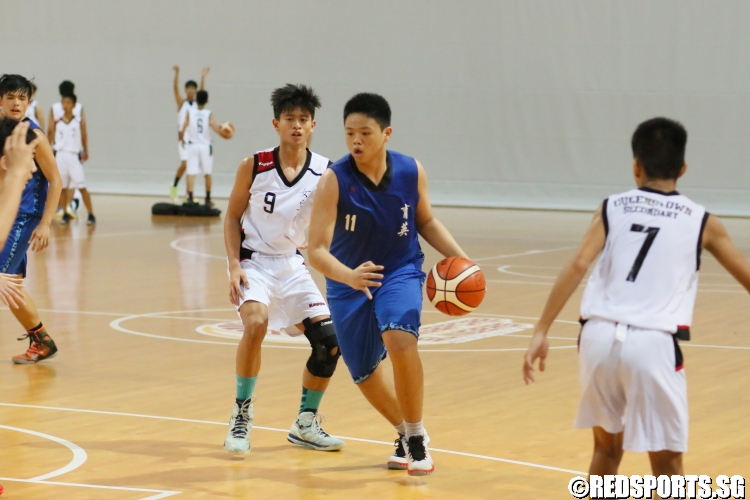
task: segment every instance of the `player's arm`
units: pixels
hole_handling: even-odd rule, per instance
[[[327,169],[323,174],[317,186],[313,203],[308,239],[308,257],[312,266],[328,278],[346,284],[355,289],[362,291],[372,300],[372,295],[367,287],[378,287],[382,284],[376,280],[382,279],[384,275],[376,273],[384,267],[367,261],[354,270],[345,265],[330,253],[330,247],[333,237],[336,220],[339,195],[338,180],[333,170]]]
[[[546,358],[548,351],[547,333],[550,327],[581,282],[590,266],[600,253],[605,245],[606,235],[602,214],[602,207],[600,206],[595,213],[592,221],[575,255],[562,270],[558,277],[548,298],[542,315],[535,326],[535,331],[529,348],[524,357],[523,373],[526,384],[534,381],[533,375],[535,359],[540,359],[539,367],[540,371],[544,371]]]
[[[435,217],[429,200],[426,173],[423,166],[417,160],[418,176],[418,188],[419,200],[415,215],[418,233],[434,248],[445,257],[455,256],[467,258],[467,256],[444,225]]]
[[[80,126],[81,130],[81,138],[82,142],[83,150],[81,154],[81,159],[83,163],[89,159],[88,146],[87,125],[85,111],[81,108],[81,122]]]
[[[241,222],[243,215],[247,209],[250,198],[250,190],[253,180],[254,158],[250,157],[243,160],[238,168],[233,188],[229,200],[224,220],[224,239],[228,262],[228,269],[230,277],[229,290],[230,300],[235,306],[239,306],[242,284],[247,288],[248,284],[246,275],[240,264],[241,233],[242,229]]]
[[[173,66],[174,74],[173,87],[175,102],[176,100],[177,110],[179,111],[183,104],[184,100],[180,93],[179,84],[179,66]]]
[[[186,117],[182,127],[179,133],[179,140],[183,145],[184,147],[184,138],[185,132],[189,124],[190,115],[189,111],[187,114],[186,112]]]
[[[702,243],[704,248],[710,252],[717,260],[746,290],[750,291],[750,265],[742,254],[733,243],[724,225],[718,218],[713,215],[709,215],[704,229]]]
[[[40,140],[35,150],[35,160],[49,183],[48,192],[43,214],[40,223],[32,233],[30,240],[32,251],[38,251],[43,250],[49,244],[50,232],[50,225],[58,205],[60,196],[62,189],[62,182],[54,155],[52,149],[48,140],[40,130],[34,130],[37,136]]]
[[[0,246],[4,245],[17,215],[23,191],[32,173],[30,167],[33,163],[33,152],[40,141],[39,136],[27,145],[26,138],[29,127],[28,122],[21,122],[14,129],[11,135],[6,139],[2,150],[2,154],[6,169],[3,181],[0,185]]]
[[[54,119],[53,110],[51,107],[49,114],[49,119],[48,123],[47,136],[52,143],[54,143],[55,134],[56,130],[56,124]]]
[[[206,67],[202,69],[199,90],[204,90],[205,88],[205,78],[209,72],[210,71],[210,67]]]
[[[38,123],[41,129],[44,130],[44,118],[43,113],[40,106],[37,103],[37,107],[35,109],[35,116]]]
[[[213,111],[209,116],[209,125],[212,130],[223,137],[225,135],[224,134],[220,126],[216,121]]]

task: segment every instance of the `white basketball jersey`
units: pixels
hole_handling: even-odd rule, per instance
[[[187,109],[187,114],[189,121],[188,126],[185,132],[184,139],[185,143],[192,144],[211,144],[210,129],[210,117],[211,111],[207,109],[200,109],[195,107]]]
[[[330,163],[328,159],[308,150],[306,163],[294,180],[288,181],[282,172],[278,156],[278,148],[258,152],[254,156],[253,181],[250,191],[251,196],[242,224],[244,235],[243,247],[266,254],[275,255],[294,254],[300,246],[306,242],[305,230],[309,225],[314,194],[321,176]]]
[[[54,149],[59,152],[66,152],[78,154],[83,150],[82,146],[80,120],[73,117],[69,123],[62,119],[56,122],[55,131],[55,138]]]
[[[191,102],[187,100],[184,100],[182,105],[178,112],[178,133],[182,128],[184,124],[186,116],[189,109],[196,109],[197,107],[195,100]]]
[[[38,126],[39,126],[39,124],[37,120],[35,112],[38,104],[38,100],[34,100],[33,99],[27,108],[25,115],[28,118],[32,121]]]
[[[59,120],[61,120],[64,115],[64,110],[61,102],[57,102],[52,105],[53,120],[56,122]],[[73,116],[80,121],[82,112],[82,103],[77,102],[73,109]]]
[[[646,188],[642,188],[611,196],[604,202],[602,213],[605,229],[607,233],[605,246],[588,280],[581,306],[582,319],[598,318],[646,329],[660,330],[673,333],[690,327],[697,288],[703,230],[708,216],[704,207],[677,193],[664,193]]]

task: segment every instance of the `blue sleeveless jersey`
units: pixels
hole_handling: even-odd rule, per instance
[[[336,223],[330,249],[331,254],[344,264],[353,269],[368,261],[384,266],[384,281],[399,270],[409,267],[420,273],[423,256],[419,243],[415,217],[416,208],[419,201],[417,164],[415,159],[393,151],[387,151],[387,169],[380,184],[376,186],[358,170],[351,155],[347,155],[329,167],[336,173],[339,189]],[[341,283],[327,279],[328,288],[350,287]]]
[[[23,191],[20,205],[18,215],[29,215],[41,217],[44,211],[49,185],[48,181],[37,164],[37,169],[28,182]],[[42,129],[37,124],[27,118],[23,121],[29,121],[30,125],[30,129]]]

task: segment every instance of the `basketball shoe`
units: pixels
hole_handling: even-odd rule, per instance
[[[434,465],[431,457],[427,449],[427,441],[426,436],[418,435],[413,435],[407,440],[408,460],[408,475],[415,476],[428,475],[434,472]]]
[[[171,199],[173,203],[177,203],[179,200],[178,187],[173,185],[170,189],[170,199]]]
[[[58,350],[54,342],[44,329],[34,332],[28,332],[23,337],[17,338],[20,340],[29,339],[29,347],[26,352],[12,357],[12,362],[16,364],[34,364],[38,362],[55,356]]]
[[[406,453],[405,439],[405,435],[399,433],[397,438],[394,443],[395,449],[394,453],[389,458],[387,464],[387,468],[391,470],[406,470],[408,467],[408,461]]]
[[[235,402],[232,415],[229,421],[229,429],[225,441],[224,446],[227,451],[231,453],[245,453],[249,451],[251,446],[249,434],[252,427],[254,415],[252,399],[248,399],[239,404]]]
[[[298,415],[297,419],[293,424],[288,435],[288,442],[321,451],[335,451],[341,449],[345,444],[343,440],[329,435],[320,427],[318,420],[319,416],[315,413],[310,411],[304,411]]]

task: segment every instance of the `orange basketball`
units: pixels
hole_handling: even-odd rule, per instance
[[[428,299],[439,311],[452,316],[461,316],[473,311],[480,305],[484,297],[486,288],[484,275],[479,266],[467,259],[459,257],[449,257],[438,262],[428,273],[426,285]]]

